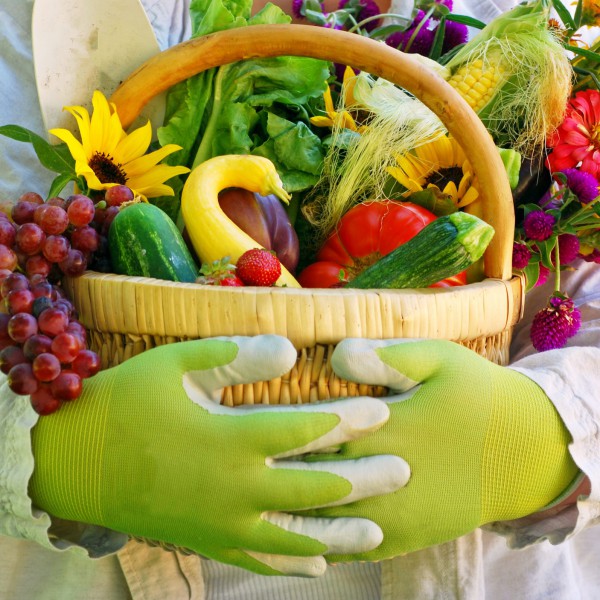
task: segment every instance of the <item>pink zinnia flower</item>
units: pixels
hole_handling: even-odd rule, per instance
[[[568,103],[565,118],[549,142],[548,146],[553,149],[547,160],[549,169],[553,172],[561,171],[580,165],[581,170],[592,174],[598,179],[600,175],[600,91],[590,89],[577,92],[575,96]]]
[[[525,217],[523,223],[523,229],[526,237],[532,240],[542,241],[548,239],[552,234],[556,220],[554,216],[541,210],[536,210],[528,213]]]
[[[572,299],[557,295],[553,295],[550,299],[547,306],[536,314],[533,319],[530,334],[533,345],[536,350],[541,351],[562,348],[570,337],[576,334],[581,324],[581,315],[579,310],[575,307]]]

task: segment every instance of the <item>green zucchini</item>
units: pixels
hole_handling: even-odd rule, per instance
[[[404,288],[423,288],[460,273],[480,258],[494,235],[494,230],[491,226],[475,216],[462,212],[456,212],[449,215],[440,217],[429,224],[415,236],[366,269],[348,283],[346,287],[364,289],[387,288],[397,289]]]
[[[199,269],[175,224],[164,211],[152,204],[141,202],[124,207],[117,215],[110,226],[108,239],[109,243],[109,250],[114,271],[119,274],[148,277],[181,282],[194,282],[198,275]]]

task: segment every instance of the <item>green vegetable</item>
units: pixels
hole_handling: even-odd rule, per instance
[[[193,167],[215,156],[231,154],[254,154],[270,159],[275,165],[289,193],[310,188],[315,185],[321,173],[324,151],[320,137],[314,134],[309,127],[310,104],[321,100],[330,73],[329,62],[310,58],[286,56],[273,58],[250,59],[206,71],[175,86],[168,91],[165,124],[157,131],[161,145],[176,143],[184,148],[176,154],[178,163]],[[251,18],[252,0],[194,0],[190,7],[193,26],[193,37],[231,28],[259,24],[290,23],[291,17],[270,3]]]
[[[493,228],[475,216],[462,212],[457,212],[450,215],[440,217],[428,225],[410,240],[379,260],[348,283],[346,287],[363,289],[380,288],[423,288],[461,272],[475,262],[482,256],[494,233]]]
[[[198,274],[199,270],[179,231],[172,220],[160,209],[152,204],[139,202],[123,208],[114,219],[109,230],[109,249],[113,266],[116,273],[132,276],[141,276],[180,282],[194,282]]]

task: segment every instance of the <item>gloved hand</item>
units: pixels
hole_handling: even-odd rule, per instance
[[[380,544],[382,535],[378,526],[365,519],[317,519],[292,516],[289,511],[353,501],[368,496],[393,491],[406,483],[410,473],[405,461],[394,456],[315,464],[299,461],[299,456],[360,437],[380,427],[390,415],[386,403],[368,397],[313,405],[226,408],[217,403],[222,386],[276,378],[291,369],[298,355],[289,340],[274,335],[251,338],[222,338],[178,343],[155,348],[86,380],[81,398],[40,419],[32,433],[35,467],[29,490],[35,505],[60,518],[105,526],[117,531],[177,545],[222,562],[234,564],[264,574],[319,575],[327,566],[322,554],[366,552]]]
[[[514,519],[536,512],[561,495],[577,477],[579,471],[567,451],[570,436],[549,399],[539,386],[521,373],[494,364],[465,347],[448,341],[373,340],[347,339],[338,345],[332,357],[333,368],[338,375],[351,381],[388,386],[393,394],[388,399],[391,415],[387,424],[370,437],[344,444],[337,457],[344,460],[378,454],[393,454],[403,457],[411,467],[411,479],[405,487],[390,495],[363,500],[350,505],[316,511],[319,516],[359,516],[377,522],[384,532],[384,541],[378,548],[355,556],[331,556],[331,560],[377,560],[403,554],[454,539],[492,521]]]

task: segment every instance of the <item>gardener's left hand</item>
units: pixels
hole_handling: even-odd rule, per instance
[[[369,437],[344,444],[337,455],[341,459],[380,454],[393,454],[403,457],[411,467],[411,478],[405,487],[389,495],[366,499],[350,505],[318,511],[319,516],[359,516],[376,522],[385,533],[382,546],[358,556],[331,556],[329,560],[378,560],[414,551],[456,538],[492,521],[515,519],[538,511],[559,497],[580,474],[567,449],[571,438],[550,400],[539,386],[521,373],[494,364],[465,347],[446,341],[369,340],[349,339],[338,345],[332,358],[334,370],[344,379],[389,387],[392,394],[388,399],[391,415],[386,425]]]

